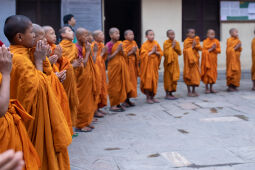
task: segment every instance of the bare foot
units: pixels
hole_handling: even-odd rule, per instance
[[[146,103],[150,104],[154,104],[154,103],[151,99],[147,99],[146,102]]]
[[[208,90],[207,88],[205,91],[205,94],[209,94],[210,92],[209,88]]]
[[[193,97],[193,94],[190,92],[188,92],[187,96],[189,97]]]
[[[216,93],[218,92],[213,89],[212,90],[211,88],[210,93]]]
[[[160,103],[160,101],[158,99],[154,98],[152,98],[152,101],[155,103]]]
[[[255,91],[255,85],[252,89],[252,91]]]
[[[95,129],[95,126],[91,125],[87,126],[92,129]]]
[[[102,112],[96,111],[94,115],[94,117],[99,118],[103,118],[104,116],[104,114],[100,113]]]
[[[194,92],[193,93],[193,97],[198,97],[199,96],[198,93]]]
[[[105,115],[108,113],[102,110],[103,109],[98,109],[98,113],[99,112]]]
[[[231,87],[228,87],[227,91],[230,92],[234,92],[236,90]]]

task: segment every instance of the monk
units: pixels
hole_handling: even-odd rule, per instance
[[[220,46],[220,42],[215,37],[215,32],[213,29],[209,29],[207,33],[207,37],[203,42],[202,56],[201,65],[201,78],[205,85],[205,92],[206,94],[211,93],[216,93],[216,92],[213,88],[213,84],[215,84],[217,79],[217,56],[221,51]],[[209,87],[208,87],[210,84],[210,90]]]
[[[135,97],[135,90],[131,82],[130,81],[130,76],[128,71],[128,67],[125,60],[126,56],[126,53],[123,48],[123,44],[120,40],[119,42],[120,34],[119,29],[118,29],[114,27],[109,29],[109,34],[111,39],[106,45],[108,49],[108,90],[111,108],[109,109],[114,112],[121,112],[125,111],[125,107],[120,104],[126,101],[130,98]]]
[[[12,55],[5,46],[0,47],[0,144],[1,142],[0,149],[0,153],[10,149],[14,150],[16,152],[21,151],[23,155],[24,162],[18,166],[24,167],[25,170],[38,170],[40,166],[40,160],[38,155],[32,143],[31,142],[26,129],[22,121],[30,121],[32,122],[34,118],[27,113],[18,101],[13,99],[9,101],[10,95],[10,75],[12,68]],[[4,167],[1,168],[5,169]],[[14,157],[14,152],[13,155]]]
[[[239,90],[237,89],[240,85],[241,73],[241,67],[240,56],[242,49],[241,41],[239,40],[238,35],[238,30],[235,28],[231,28],[229,32],[231,37],[227,39],[226,60],[227,67],[226,74],[227,84],[228,88],[227,91],[231,92]]]
[[[166,92],[166,96],[165,99],[170,100],[174,100],[178,99],[172,94],[175,92],[176,92],[177,84],[178,79],[179,81],[180,73],[178,58],[178,55],[181,55],[181,50],[179,42],[175,40],[175,32],[171,29],[167,31],[167,36],[169,39],[165,41],[163,46],[164,60],[164,87]]]
[[[137,97],[137,81],[139,70],[139,49],[135,40],[134,39],[134,34],[132,30],[129,29],[124,32],[125,41],[124,39],[123,44],[123,48],[126,53],[127,53],[126,60],[128,66],[130,77],[130,81],[132,84],[134,88],[134,97]],[[125,107],[131,107],[136,105],[128,99],[127,99],[124,104]]]
[[[184,64],[183,77],[184,81],[187,86],[188,94],[189,97],[194,97],[198,96],[198,95],[194,89],[200,85],[200,77],[199,60],[200,58],[199,51],[203,50],[200,44],[200,39],[199,37],[195,35],[195,29],[191,29],[193,28],[187,30],[187,37],[184,41],[184,47],[183,51],[184,59]],[[191,92],[191,88],[192,86],[192,90]]]
[[[46,60],[47,48],[41,40],[37,42],[36,48],[33,56],[30,48],[32,48],[35,40],[35,36],[32,29],[33,29],[32,23],[30,19],[21,15],[15,15],[7,18],[4,27],[4,32],[11,45],[10,50],[13,54],[13,67],[11,75],[11,99],[15,99],[19,100],[27,112],[34,117],[34,121],[24,121],[29,136],[37,151],[42,164],[41,170],[66,170],[70,169],[70,165],[67,147],[72,141],[71,135],[63,112],[52,89],[51,85],[47,77],[43,72],[43,62]]]
[[[145,33],[147,40],[141,47],[140,52],[141,63],[140,68],[140,80],[141,80],[140,84],[140,88],[142,92],[146,95],[147,99],[146,101],[148,104],[159,103],[159,99],[154,98],[157,92],[158,80],[158,70],[160,69],[161,57],[163,56],[163,52],[160,47],[160,46],[156,40],[154,40],[154,32],[151,30],[147,30]]]
[[[78,52],[78,56],[82,61],[82,66],[75,69],[77,80],[77,84],[79,100],[79,104],[77,117],[76,132],[91,132],[94,127],[92,123],[95,111],[97,110],[99,94],[100,94],[100,74],[95,65],[98,49],[97,45],[95,45],[93,51],[94,55],[92,56],[91,50],[91,46],[88,42],[88,31],[83,28],[78,28],[76,32],[77,42],[76,47]]]
[[[52,62],[56,63],[56,62],[58,58],[56,54],[51,55],[51,51],[50,47],[47,43],[47,41],[45,38],[45,33],[42,27],[36,24],[33,24],[33,31],[35,34],[35,39],[34,46],[36,46],[37,42],[41,40],[42,41],[45,43],[48,49],[48,53],[46,57],[46,59],[43,64],[43,68],[44,72],[47,76],[48,77],[51,84],[53,90],[56,96],[61,107],[65,117],[70,130],[70,133],[73,135],[72,123],[71,118],[69,104],[68,98],[64,88],[60,81],[60,80],[66,78],[64,77],[60,77],[60,79],[56,76],[58,75],[53,72],[53,69],[49,59],[51,59],[51,63]],[[35,47],[32,49],[35,50]],[[54,59],[52,61],[51,57],[52,58]]]
[[[252,45],[252,66],[251,73],[253,84],[252,90],[255,91],[255,38],[253,38],[252,43],[251,47]],[[254,33],[255,35],[255,31],[254,29]]]
[[[66,78],[63,82],[63,85],[66,91],[67,95],[69,99],[69,106],[70,106],[72,122],[73,126],[75,126],[76,122],[79,103],[75,73],[74,74],[74,69],[80,66],[81,64],[81,59],[77,59],[78,54],[77,51],[75,44],[72,42],[74,38],[74,34],[72,30],[68,27],[62,27],[59,32],[62,39],[62,40],[59,45],[60,45],[61,49],[61,54],[59,54],[59,58],[57,62],[53,68],[54,68],[54,72],[60,72],[66,70]],[[56,45],[53,43],[48,42],[50,43],[53,51],[54,51],[58,49]]]
[[[98,30],[97,30],[93,32],[93,36],[94,40],[91,45],[92,49],[93,49],[95,45],[98,47],[98,50],[95,64],[98,66],[101,79],[100,87],[101,91],[99,96],[98,107],[97,112],[96,110],[95,117],[99,118],[106,114],[106,112],[101,109],[106,106],[107,106],[107,87],[106,72],[105,59],[103,58],[107,57],[107,48],[108,47],[104,46],[104,34],[102,31]],[[99,115],[102,114],[104,115]]]

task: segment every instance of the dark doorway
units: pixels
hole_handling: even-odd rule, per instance
[[[22,15],[24,15],[28,17],[33,21],[31,22],[38,24],[42,26],[47,25],[49,25],[53,27],[57,33],[59,29],[61,24],[61,19],[60,21],[61,15],[61,0],[16,0],[16,13]]]
[[[110,41],[109,33],[108,33],[110,28],[113,27],[117,27],[120,31],[120,40],[124,40],[124,31],[127,29],[131,29],[133,30],[135,35],[135,39],[139,47],[141,44],[141,0],[105,0],[104,2],[105,16],[105,20],[104,24],[105,28],[106,42]]]
[[[182,39],[183,41],[186,37],[186,30],[189,28],[193,28],[196,30],[196,34],[201,37],[201,41],[205,39],[206,38],[207,30],[210,29],[214,29],[216,33],[216,38],[220,39],[220,0],[182,0]]]

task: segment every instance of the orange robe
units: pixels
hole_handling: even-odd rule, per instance
[[[56,75],[53,71],[51,64],[48,58],[47,57],[43,64],[44,73],[47,75],[51,84],[51,86],[56,96],[61,107],[67,122],[68,126],[70,130],[70,132],[73,136],[73,132],[72,123],[70,110],[68,98],[65,90],[63,86]]]
[[[112,58],[112,59],[108,61],[108,91],[109,95],[110,103],[111,106],[115,106],[120,104],[124,102],[127,98],[130,98],[135,97],[135,90],[131,82],[130,83],[130,78],[127,65],[125,59],[126,52],[125,53],[125,50],[123,55],[121,51]],[[121,41],[117,41],[117,42],[113,44],[112,49],[108,49],[110,53],[109,54],[109,55],[115,52],[120,44],[122,43]]]
[[[234,49],[237,44],[242,42],[237,38],[231,37],[227,40],[226,59],[227,67],[226,74],[227,82],[227,86],[233,85],[237,87],[239,87],[240,86],[241,72],[240,53],[241,55],[242,48],[240,48],[236,50]]]
[[[254,82],[255,78],[255,38],[253,38],[252,43],[252,47],[251,45],[252,51],[252,66],[251,73],[251,77]]]
[[[155,96],[157,92],[158,80],[158,72],[161,61],[161,57],[163,56],[163,52],[160,47],[158,43],[154,40],[155,41],[151,42],[147,40],[141,47],[140,52],[140,57],[141,61],[140,66],[140,88],[143,93],[145,93],[145,90],[147,90],[153,93]],[[157,51],[160,52],[160,56],[153,54],[149,56],[148,53],[152,50],[155,45],[157,46]]]
[[[67,147],[71,142],[72,138],[67,123],[60,105],[59,104],[46,75],[42,72],[36,69],[32,60],[31,50],[19,45],[11,45],[10,50],[13,55],[13,66],[11,76],[11,98],[19,100],[29,114],[35,118],[34,121],[24,121],[28,134],[38,153],[42,164],[41,170],[66,170],[70,169],[70,165]]]
[[[25,164],[24,170],[38,170],[40,166],[40,159],[32,143],[31,142],[26,129],[23,123],[23,121],[33,121],[34,118],[28,114],[17,100],[10,100],[8,110],[3,117],[0,117],[0,153],[1,153],[7,150],[12,149],[16,151],[22,151],[23,153],[23,157]],[[0,85],[1,83],[1,78],[2,76],[0,72],[0,74]]]
[[[126,56],[126,60],[128,67],[130,76],[130,80],[133,85],[135,92],[135,97],[137,97],[137,80],[139,72],[139,50],[137,44],[134,40],[132,41],[124,40],[123,43],[123,47],[127,54],[131,51],[133,47],[137,47],[136,55],[133,54],[127,57]]]
[[[79,102],[77,88],[76,79],[74,71],[74,69],[71,63],[73,59],[77,56],[77,51],[74,43],[71,42],[67,40],[62,40],[60,44],[60,45],[62,48],[62,56],[53,67],[54,71],[55,72],[59,72],[65,70],[67,70],[66,74],[66,78],[63,83],[63,86],[67,94],[69,101],[70,112],[71,112],[72,125],[75,126],[77,117],[78,108]],[[53,50],[54,46],[54,44],[52,47]]]
[[[90,55],[86,64],[86,65],[81,64],[83,65],[82,66],[75,69],[75,71],[77,78],[77,85],[79,100],[79,105],[78,110],[76,128],[81,129],[88,126],[92,123],[95,111],[97,110],[98,101],[98,97],[100,93],[100,88],[99,84],[97,80],[100,79],[100,75],[96,67],[91,55]],[[85,56],[85,48],[83,46],[82,52],[84,58]]]
[[[200,44],[200,39],[197,35],[195,38],[189,38],[189,37],[185,39],[184,44],[183,54],[184,56],[184,63],[183,78],[186,85],[191,86],[199,86],[200,84],[200,78],[199,59],[200,58],[199,51],[203,50]],[[196,42],[196,45],[193,49],[192,46],[193,40],[197,41]]]
[[[201,78],[205,85],[206,84],[215,84],[217,79],[217,56],[221,51],[220,47],[220,43],[216,38],[212,39],[208,38],[203,41],[202,57],[201,62]],[[212,51],[210,52],[208,51],[211,47],[212,49],[213,44],[216,44],[216,48]]]
[[[99,96],[98,107],[99,108],[103,108],[101,107],[107,106],[107,86],[106,73],[106,69],[104,57],[106,55],[102,56],[101,55],[102,49],[104,48],[104,44],[103,43],[99,43],[95,41],[92,44],[91,48],[93,49],[96,42],[98,49],[96,61],[95,63],[99,70],[100,76],[100,87],[101,91]],[[93,55],[93,52],[92,53]]]
[[[181,55],[181,50],[179,42],[176,41],[176,44],[174,48],[172,48],[172,40],[166,40],[164,43],[163,47],[164,57],[164,85],[165,91],[171,92],[175,92],[177,87],[177,82],[179,79],[180,75],[180,71],[178,59],[178,55]]]

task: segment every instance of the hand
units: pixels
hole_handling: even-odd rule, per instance
[[[172,43],[172,48],[175,48],[176,44],[176,40],[175,39]]]
[[[23,153],[21,152],[16,152],[16,154],[13,150],[9,150],[1,154],[0,155],[0,169],[3,170],[22,170],[24,166],[23,155]]]
[[[132,53],[134,53],[135,54],[137,50],[137,47],[133,47],[132,49]]]
[[[104,47],[103,48],[101,54],[101,56],[103,56],[107,53],[108,49],[108,47],[106,46]]]
[[[212,46],[213,51],[215,48],[216,50],[216,46],[215,42]]]
[[[66,78],[66,70],[64,70],[60,72],[56,72],[56,76],[59,78],[60,82],[63,82]]]
[[[36,45],[36,48],[34,53],[35,59],[36,61],[45,60],[48,52],[48,48],[50,48],[45,44],[44,44],[42,40],[39,40]]]
[[[122,43],[120,44],[119,45],[117,49],[118,52],[122,51]]]
[[[87,42],[85,45],[85,47],[86,53],[90,53],[91,49],[91,47],[90,43]]]
[[[62,47],[59,45],[57,45],[54,51],[54,55],[57,55],[59,59],[60,58],[62,57]]]
[[[13,56],[8,49],[5,46],[1,46],[3,47],[0,47],[0,72],[4,75],[10,75],[12,68],[12,56]]]
[[[58,56],[57,55],[53,55],[49,57],[49,60],[51,64],[55,64],[57,62],[58,58]]]
[[[196,41],[194,40],[193,40],[192,47],[193,49],[196,45]]]
[[[80,67],[83,59],[81,58],[77,58],[79,59],[75,59],[72,64],[73,68],[75,68]]]
[[[95,55],[98,51],[98,45],[95,43],[93,50],[93,51]]]

